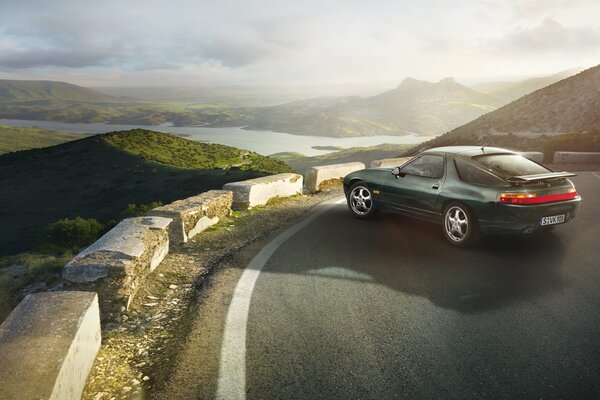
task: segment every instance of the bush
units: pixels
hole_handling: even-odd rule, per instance
[[[97,240],[105,232],[105,227],[95,219],[86,219],[79,217],[73,219],[64,219],[51,224],[46,228],[46,242],[41,246],[44,251],[57,252],[63,253],[68,251],[72,251],[76,252]]]
[[[137,205],[135,204],[129,204],[126,210],[122,214],[124,218],[128,218],[141,216],[145,216],[149,210],[162,206],[164,204],[160,201],[155,201],[150,203]]]

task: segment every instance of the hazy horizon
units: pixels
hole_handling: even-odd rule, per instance
[[[588,0],[516,1],[436,1],[412,2],[383,0],[368,4],[356,1],[317,2],[313,1],[280,2],[265,0],[257,2],[225,1],[217,3],[191,0],[168,4],[158,1],[108,1],[96,6],[72,0],[44,1],[26,0],[18,2],[2,1],[3,12],[0,16],[0,78],[60,80],[91,87],[165,87],[250,86],[288,87],[299,86],[371,86],[379,88],[395,86],[407,77],[436,82],[448,76],[466,84],[494,81],[509,81],[553,74],[573,68],[585,69],[597,64],[600,59],[600,26],[596,17],[600,12],[600,3]]]

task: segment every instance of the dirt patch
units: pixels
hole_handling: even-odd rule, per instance
[[[102,318],[103,344],[90,374],[82,399],[140,399],[149,397],[164,385],[175,365],[178,354],[193,324],[193,317],[199,300],[213,272],[230,259],[240,250],[293,220],[316,204],[342,194],[339,183],[313,196],[297,196],[284,200],[275,201],[267,207],[256,208],[245,212],[235,212],[184,245],[171,244],[170,253],[161,264],[148,278],[128,310],[123,309],[105,313]]]

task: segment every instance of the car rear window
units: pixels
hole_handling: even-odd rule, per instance
[[[539,174],[551,172],[550,170],[522,156],[515,154],[492,154],[488,155],[484,155],[473,158],[485,165],[503,173],[508,176],[517,176]]]
[[[485,171],[473,164],[459,159],[455,159],[455,163],[459,176],[463,181],[479,185],[494,186],[507,186],[507,182],[489,172]]]

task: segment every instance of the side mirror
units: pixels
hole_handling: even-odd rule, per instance
[[[394,167],[391,172],[395,177],[397,180],[400,177],[402,177],[406,174],[401,173],[400,168],[398,167]]]

